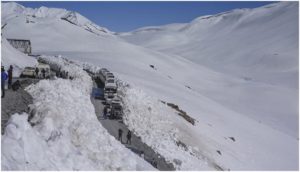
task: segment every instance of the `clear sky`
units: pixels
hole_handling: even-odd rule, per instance
[[[105,27],[112,31],[119,32],[124,32],[131,31],[138,28],[146,26],[154,26],[175,23],[185,23],[189,22],[197,17],[204,15],[210,15],[238,8],[253,8],[265,5],[273,2],[252,1],[252,2],[243,1],[223,2],[212,1],[210,2],[206,1],[180,2],[150,2],[144,1],[139,2],[135,1],[129,2],[103,2],[88,1],[90,2],[76,1],[71,2],[51,1],[46,2],[40,1],[23,2],[17,2],[26,7],[36,8],[41,6],[61,8],[78,12],[100,26]]]

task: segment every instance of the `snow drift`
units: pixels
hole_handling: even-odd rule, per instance
[[[7,24],[3,30],[3,36],[16,38],[22,37],[31,39],[34,54],[42,54],[55,55],[60,54],[73,60],[77,60],[83,63],[107,68],[114,73],[117,77],[133,86],[134,90],[128,92],[127,107],[132,113],[126,113],[128,125],[149,144],[154,147],[155,143],[146,139],[156,138],[161,128],[153,127],[149,137],[146,136],[146,128],[142,128],[138,123],[143,123],[153,115],[153,119],[171,122],[177,132],[177,138],[189,147],[193,148],[193,152],[200,157],[197,161],[201,164],[216,164],[224,169],[237,170],[298,170],[298,90],[297,85],[298,77],[298,54],[296,46],[298,33],[295,33],[298,13],[298,4],[294,2],[281,2],[251,10],[238,10],[214,16],[207,16],[201,17],[189,24],[174,24],[162,27],[144,29],[119,37],[109,32],[99,35],[77,25],[72,12],[68,20],[61,19],[62,15],[56,17],[41,17],[48,12],[45,7],[40,17],[27,17],[25,12],[19,12],[18,8],[10,9],[10,2],[2,5],[2,16]],[[174,103],[197,120],[195,126],[188,123],[174,112],[164,116],[153,99]],[[172,144],[171,149],[158,147],[156,151],[176,152]],[[150,102],[153,110],[147,111],[147,96],[153,97]],[[209,166],[189,166],[197,168],[193,170],[205,169]],[[262,31],[269,28],[270,34]],[[186,165],[179,169],[189,169]],[[285,33],[279,34],[277,28]],[[144,111],[148,112],[143,115],[138,114]],[[135,98],[142,101],[136,103]],[[26,7],[19,7],[26,11]]]
[[[31,127],[27,121],[28,117],[27,114],[16,114],[12,116],[6,130],[5,134],[2,138],[2,169],[7,170],[154,170],[151,166],[139,157],[126,148],[108,133],[101,125],[97,119],[94,108],[90,100],[90,94],[92,86],[92,80],[82,69],[75,65],[69,65],[60,58],[55,59],[53,57],[48,61],[57,63],[64,70],[68,71],[73,80],[65,80],[61,79],[49,80],[43,80],[34,85],[29,86],[26,90],[33,96],[34,102],[34,109],[29,121],[33,127]]]

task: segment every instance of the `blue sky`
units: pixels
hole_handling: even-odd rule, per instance
[[[61,8],[65,8],[65,9],[78,12],[92,21],[99,25],[107,28],[112,31],[119,32],[124,32],[131,31],[140,27],[162,25],[172,23],[186,23],[200,16],[214,14],[238,8],[253,8],[265,5],[273,2],[252,1],[252,2],[243,1],[223,2],[209,1],[177,2],[151,2],[143,1],[139,2],[135,1],[131,2],[106,2],[102,1],[98,2],[93,1],[87,2],[78,1],[68,2],[53,1],[51,2],[36,1],[24,2],[17,2],[26,7],[36,8],[41,6]]]

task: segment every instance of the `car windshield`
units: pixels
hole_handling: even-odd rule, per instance
[[[114,80],[108,80],[107,83],[114,83]]]

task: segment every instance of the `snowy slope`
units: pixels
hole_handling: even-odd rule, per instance
[[[240,113],[244,113],[258,121],[265,117],[264,122],[270,123],[274,126],[278,125],[289,126],[291,123],[285,120],[291,118],[284,115],[289,114],[294,114],[292,118],[295,122],[292,130],[298,131],[298,109],[297,111],[298,102],[296,98],[298,93],[298,2],[281,2],[254,9],[239,9],[215,15],[200,17],[187,24],[178,24],[162,26],[145,27],[132,32],[118,34],[124,39],[131,43],[153,49],[167,54],[178,55],[215,71],[239,78],[244,79],[247,83],[246,87],[252,87],[248,95],[242,95],[244,91],[242,87],[232,92],[227,90],[226,93],[213,93],[203,92],[203,86],[193,79],[186,79],[190,86],[205,95]],[[295,112],[287,113],[286,110],[291,108],[277,108],[274,101],[280,101],[288,102],[281,96],[286,94],[295,95],[293,99]],[[269,87],[275,90],[268,94],[264,87]],[[281,121],[286,121],[278,124],[272,123],[276,120]],[[297,136],[298,132],[292,135]]]
[[[207,66],[217,71],[240,77],[246,77],[253,80],[269,84],[284,86],[292,88],[298,88],[298,79],[296,81],[298,70],[298,2],[280,2],[253,9],[238,9],[223,13],[209,16],[203,16],[185,24],[141,28],[133,32],[120,34],[122,38],[132,43],[171,54],[179,55],[199,64]]]
[[[19,76],[19,75],[24,67],[25,68],[27,66],[35,66],[37,63],[36,59],[35,59],[32,57],[28,56],[25,54],[12,47],[6,39],[2,37],[1,42],[2,42],[1,46],[1,62],[7,71],[10,65],[12,65],[14,66],[14,71],[13,75],[15,76]]]
[[[2,8],[6,10],[2,10],[2,19],[1,24],[3,25],[11,20],[13,20],[16,18],[20,17],[24,19],[26,23],[34,24],[36,20],[38,20],[41,18],[51,18],[64,20],[73,24],[79,27],[97,35],[105,35],[112,32],[103,27],[100,27],[89,20],[83,16],[77,13],[72,11],[68,11],[64,9],[53,8],[41,7],[37,9],[26,8],[14,2],[12,2],[8,3],[2,4]]]
[[[170,160],[179,157],[183,163],[180,169],[198,168],[193,170],[211,169],[213,163],[225,169],[238,170],[266,170],[291,169],[296,170],[298,166],[298,90],[293,87],[263,83],[239,77],[228,72],[221,73],[215,70],[212,65],[187,60],[185,56],[173,55],[172,51],[163,50],[159,52],[152,47],[146,48],[128,43],[109,33],[99,36],[60,18],[50,17],[31,18],[35,23],[26,23],[26,14],[14,12],[9,16],[16,14],[20,16],[8,19],[7,24],[2,33],[7,37],[21,37],[30,38],[34,53],[55,55],[60,54],[71,59],[107,68],[116,74],[118,78],[132,86],[132,90],[126,92],[128,124],[142,139],[153,147],[157,146],[157,151],[168,154]],[[200,158],[178,156],[179,150],[173,146],[161,148],[164,143],[157,137],[169,140],[168,136],[160,134],[170,130],[164,127],[152,127],[153,122],[146,123],[147,119],[152,120],[169,121],[176,130],[176,137],[190,147]],[[177,105],[198,121],[195,126],[191,125],[174,113],[169,114],[170,109],[156,105],[160,99]],[[182,39],[180,44],[185,43],[186,35],[176,34],[177,30],[185,25],[179,24],[166,26],[165,30],[172,30],[173,35],[165,34],[164,45],[171,49],[179,46],[171,44],[177,39]],[[14,11],[4,7],[7,3],[2,5],[2,11]],[[157,33],[155,29],[151,31],[149,29],[143,32]],[[163,47],[161,42],[157,40],[157,45]],[[132,36],[133,42],[139,38]],[[226,47],[219,51],[229,51]],[[236,141],[232,141],[228,137],[234,137]],[[217,154],[217,150],[221,151],[221,155]],[[155,110],[149,111],[148,106]],[[269,40],[259,40],[264,43]],[[244,47],[241,52],[247,51]],[[148,137],[146,133],[152,132]],[[218,53],[215,49],[212,53]],[[148,65],[154,65],[154,69]],[[297,72],[299,66],[295,66]],[[164,115],[167,111],[169,115]],[[202,29],[194,29],[198,31]]]

